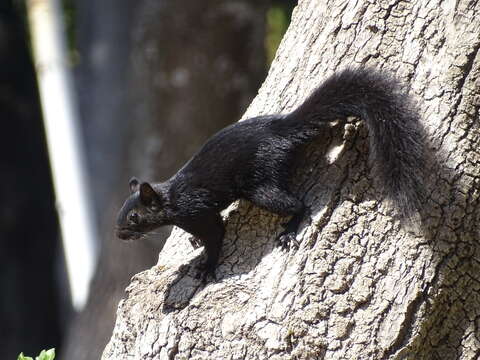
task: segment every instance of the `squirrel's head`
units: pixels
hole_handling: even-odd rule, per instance
[[[141,238],[147,233],[161,226],[166,224],[166,215],[165,208],[166,202],[164,198],[164,194],[157,192],[152,185],[147,182],[140,183],[136,178],[132,178],[129,183],[131,193],[123,205],[118,215],[116,231],[118,238],[125,240],[135,240]]]

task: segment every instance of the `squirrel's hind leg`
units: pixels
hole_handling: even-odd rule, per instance
[[[252,192],[243,196],[256,205],[269,211],[284,216],[293,216],[288,222],[283,225],[285,229],[277,238],[278,245],[285,249],[289,247],[292,242],[298,245],[295,238],[300,224],[304,216],[307,212],[307,209],[304,204],[287,190],[281,188],[275,185],[269,184],[263,184],[262,186],[258,187]]]

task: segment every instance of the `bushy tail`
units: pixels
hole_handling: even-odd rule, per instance
[[[386,190],[390,198],[394,201],[402,216],[408,217],[419,209],[424,195],[422,174],[425,168],[424,132],[417,113],[412,102],[406,94],[400,91],[398,82],[389,76],[368,68],[346,69],[331,76],[318,87],[307,99],[302,105],[286,117],[285,121],[296,127],[301,132],[301,125],[307,131],[319,123],[330,122],[336,119],[343,119],[348,116],[354,116],[362,119],[366,122],[369,132],[370,158],[375,174]]]

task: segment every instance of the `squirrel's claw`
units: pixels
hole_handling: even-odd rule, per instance
[[[299,243],[296,239],[296,234],[297,233],[286,230],[277,236],[276,240],[277,246],[281,247],[282,250],[289,250],[292,245],[293,245],[293,247],[298,249],[299,245]]]

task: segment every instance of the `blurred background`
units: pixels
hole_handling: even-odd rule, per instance
[[[128,180],[132,175],[145,180],[161,181],[171,176],[214,131],[238,120],[256,93],[267,72],[281,38],[288,25],[295,0],[201,0],[0,0],[0,119],[1,123],[0,250],[0,353],[4,359],[15,359],[20,352],[32,356],[44,349],[56,347],[59,360],[98,359],[112,331],[116,307],[132,275],[154,265],[170,229],[164,229],[163,233],[138,242],[127,243],[117,240],[113,233],[116,213],[128,193]],[[74,239],[77,245],[90,244],[87,262],[80,254],[73,254],[80,267],[75,270],[79,280],[73,281],[65,259],[68,237],[64,217],[72,212],[59,196],[59,186],[65,183],[61,176],[72,172],[59,164],[52,173],[52,141],[54,137],[64,138],[65,149],[74,145],[76,160],[69,163],[86,179],[79,193],[78,207],[85,202],[85,215],[91,220],[92,234],[88,239]],[[63,90],[50,91],[47,81],[42,86],[42,77],[56,69],[42,62],[39,55],[42,51],[48,56],[55,52],[37,40],[39,33],[49,29],[41,22],[49,20],[61,26],[56,29],[65,80]],[[82,301],[72,302],[72,289],[87,278],[90,267],[93,275],[88,296]],[[61,133],[63,120],[68,117],[72,123],[77,144]],[[35,9],[41,5],[53,10],[50,20],[34,16]],[[47,126],[46,98],[53,106],[50,114],[59,116]],[[67,104],[69,116],[63,116],[63,104]]]

